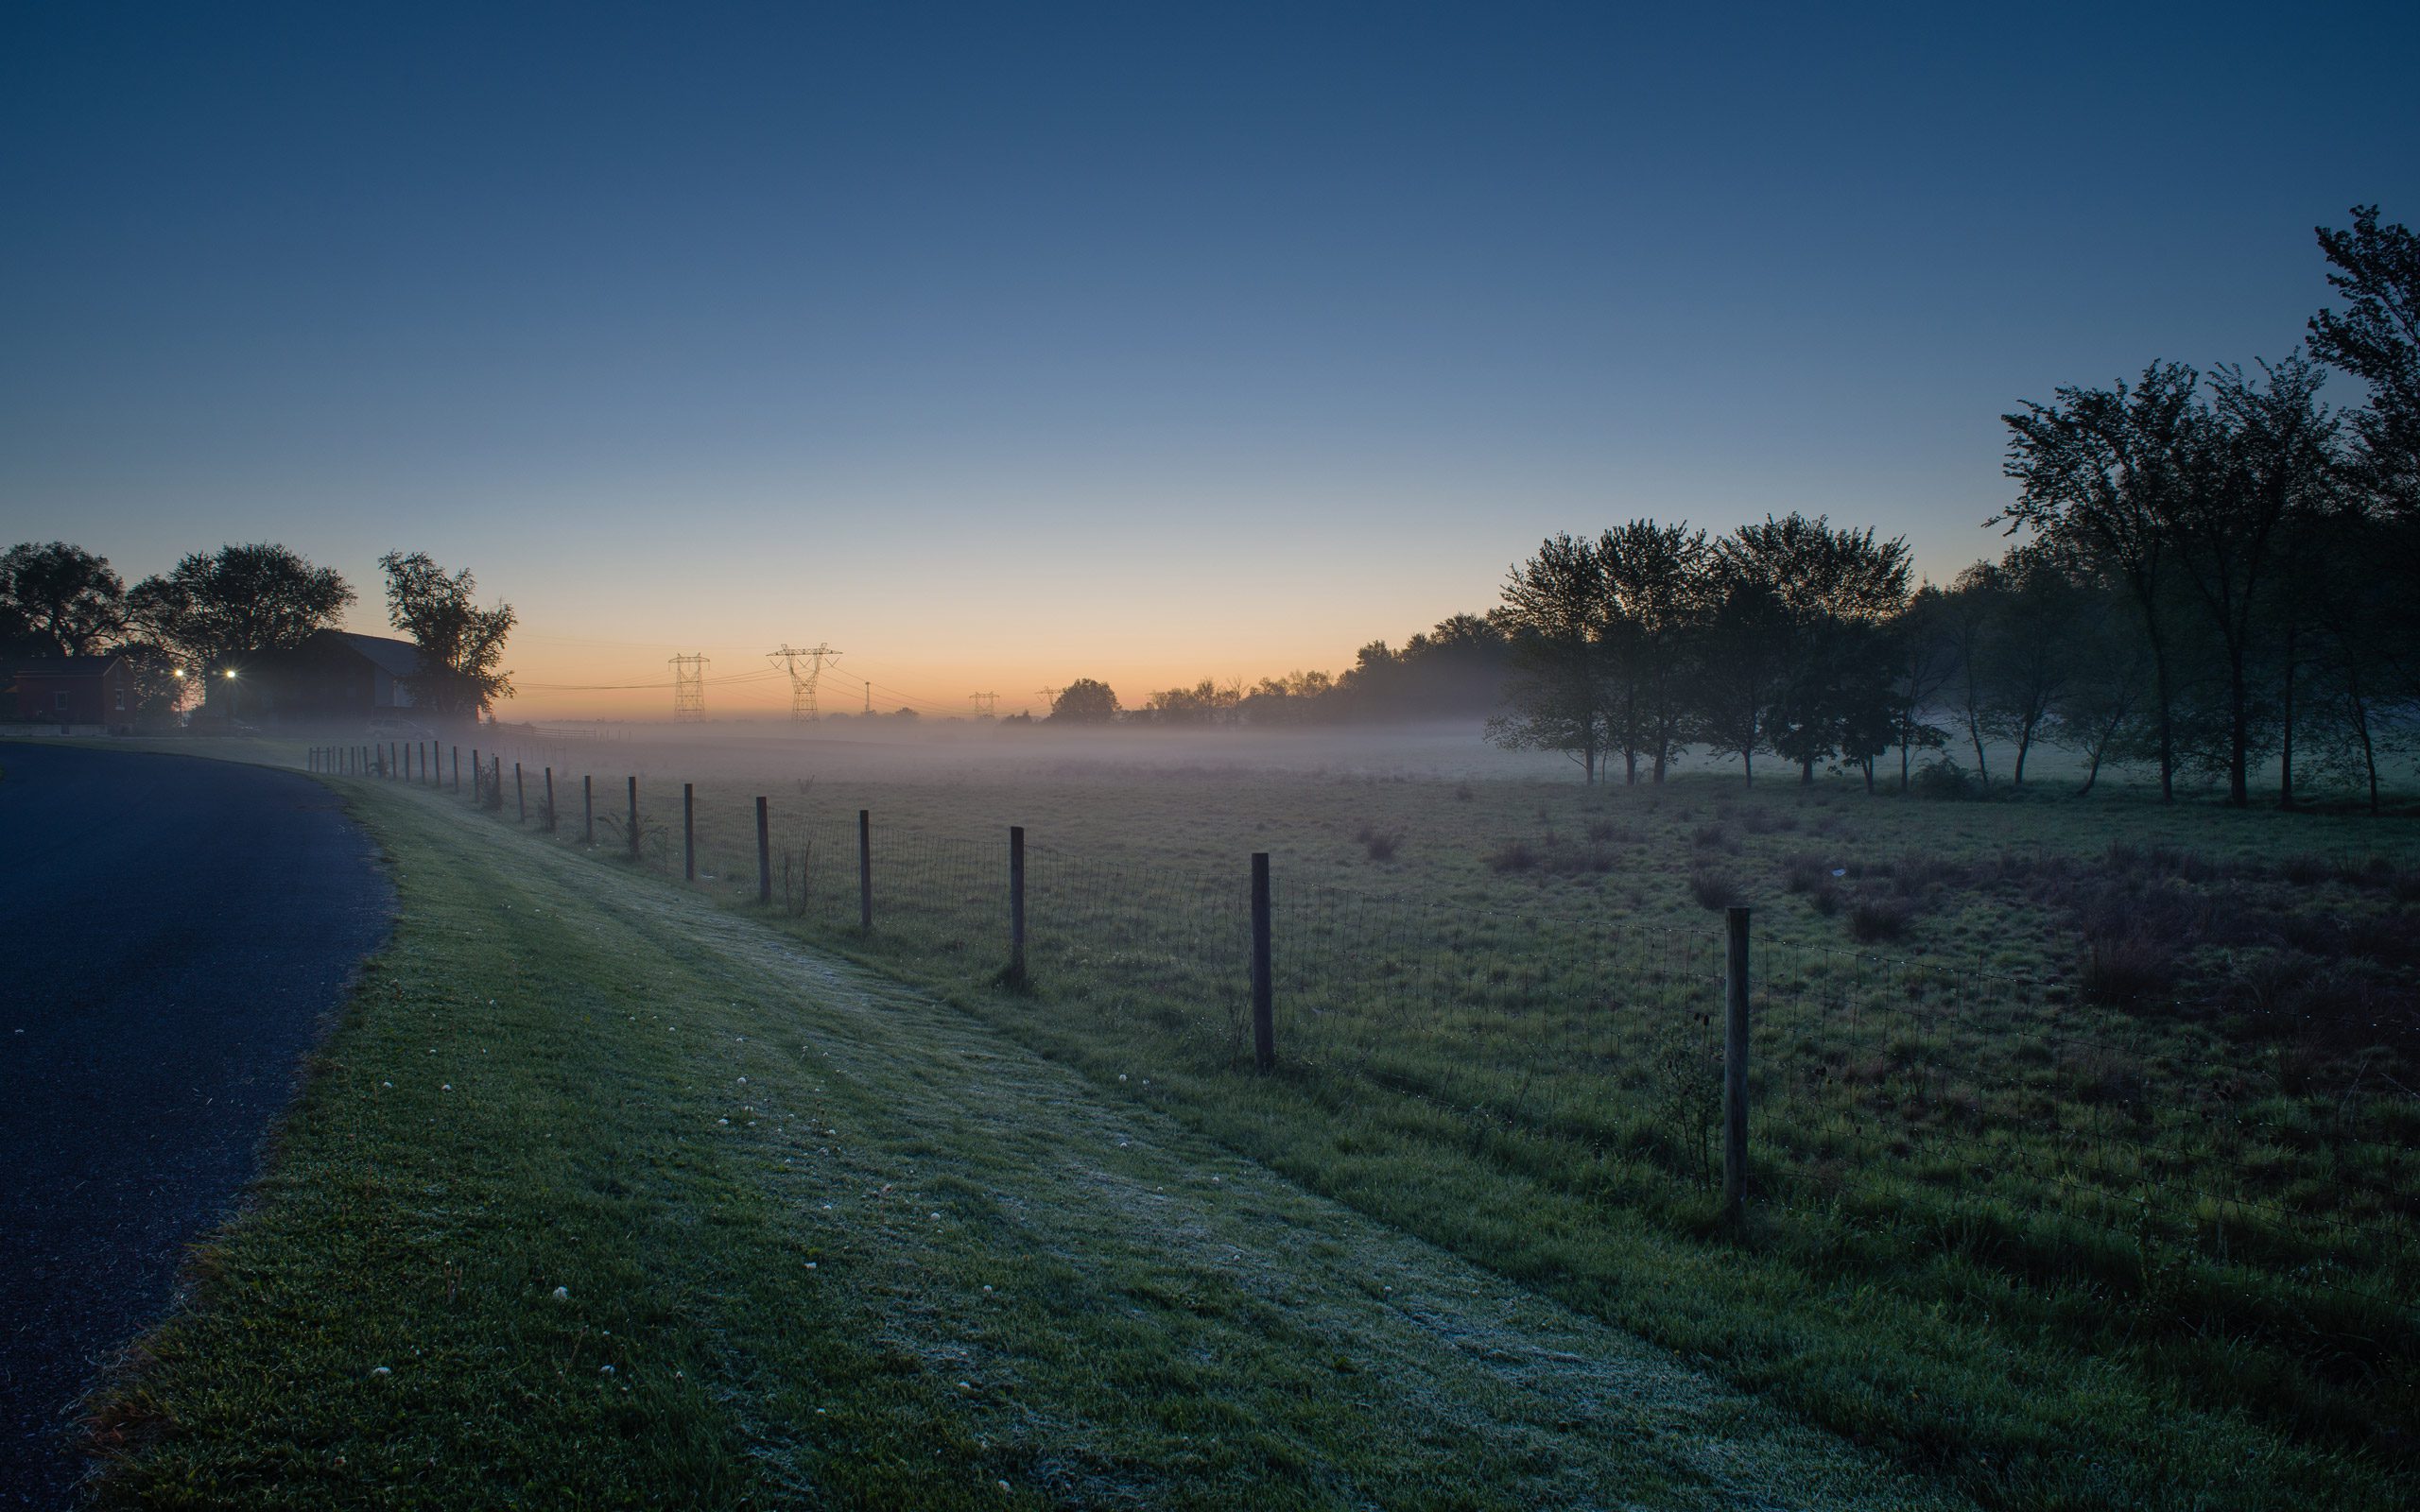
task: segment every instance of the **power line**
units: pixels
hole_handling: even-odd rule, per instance
[[[705,718],[704,696],[704,673],[709,661],[702,653],[687,655],[676,655],[667,660],[674,676],[673,722],[702,722]]]

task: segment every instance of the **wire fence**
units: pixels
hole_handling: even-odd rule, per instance
[[[2350,1049],[2334,1074],[2307,1086],[2246,1071],[2245,1038],[2289,1043],[2311,1026],[2188,1004],[2123,1011],[2083,1004],[2067,987],[1952,964],[1757,938],[1750,948],[1748,1185],[1754,1219],[1803,1247],[1856,1261],[1974,1266],[2018,1283],[2074,1286],[2201,1311],[2233,1328],[2420,1349],[2420,1103],[2369,1049]],[[1279,870],[1270,885],[1271,1012],[1281,1083],[1307,1105],[1657,1222],[1702,1230],[1720,1179],[1726,960],[1722,931],[1565,919],[1298,881]],[[763,906],[808,937],[945,991],[975,992],[1000,982],[1011,953],[1009,837],[928,833],[773,795],[760,843],[754,813],[724,796],[684,826],[678,786],[648,785],[633,849],[621,778],[555,833],[676,876]],[[1078,1038],[1099,1056],[1209,1090],[1252,1074],[1252,925],[1247,855],[1100,856],[1034,839],[1024,849],[1027,988],[1014,1009],[1034,1031]],[[360,750],[313,753],[329,770],[420,772],[451,792],[444,764],[380,761]],[[461,790],[514,817],[510,758]],[[2413,1024],[2376,1023],[2374,1044],[2410,1043]]]

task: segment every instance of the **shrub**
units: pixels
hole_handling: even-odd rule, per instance
[[[1858,940],[1870,943],[1900,939],[1905,936],[1915,917],[1914,906],[1903,898],[1861,898],[1851,906],[1848,922],[1850,934]]]
[[[1816,890],[1824,884],[1831,869],[1818,857],[1803,853],[1788,858],[1784,865],[1784,880],[1786,890],[1791,893],[1805,893]]]
[[[1500,873],[1523,871],[1534,868],[1538,863],[1537,852],[1525,841],[1516,839],[1505,843],[1483,859],[1491,870]]]
[[[1809,902],[1819,915],[1829,917],[1837,913],[1842,902],[1841,891],[1826,879],[1808,893]]]
[[[1910,786],[1910,793],[1918,799],[1932,800],[1961,800],[1974,797],[1977,790],[1968,773],[1953,760],[1942,756],[1927,762],[1913,772]]]
[[[2088,938],[2080,976],[2080,987],[2086,1000],[2107,1005],[2131,1005],[2172,989],[2177,969],[2175,954],[2161,938],[2147,932],[2139,931]]]
[[[1702,867],[1692,870],[1688,884],[1691,894],[1701,906],[1709,910],[1724,909],[1740,902],[1739,890],[1731,877],[1717,869]]]
[[[1737,840],[1722,823],[1698,826],[1692,833],[1692,844],[1701,849],[1713,849],[1736,851],[1739,846]]]
[[[1608,842],[1630,837],[1621,827],[1610,819],[1592,819],[1586,824],[1585,833],[1588,839],[1597,842]]]
[[[1362,845],[1369,859],[1374,862],[1387,862],[1394,858],[1404,837],[1400,833],[1384,831],[1365,825],[1357,833],[1356,840]]]

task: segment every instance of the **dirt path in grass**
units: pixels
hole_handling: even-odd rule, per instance
[[[699,1125],[772,1196],[791,1280],[901,1369],[940,1383],[961,1431],[1019,1469],[1020,1490],[1076,1504],[1904,1507],[1942,1504],[1937,1493],[1674,1358],[1239,1160],[1152,1109],[1149,1065],[1110,1093],[965,1015],[871,972],[804,952],[764,928],[651,880],[409,799],[464,867],[510,857],[518,901],[717,1008],[636,1016],[609,1029],[681,1046]],[[813,1383],[754,1381],[739,1409],[772,1480],[808,1496],[835,1435]]]

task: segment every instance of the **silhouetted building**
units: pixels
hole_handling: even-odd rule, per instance
[[[213,717],[225,717],[231,706],[225,701],[232,691],[233,716],[241,723],[360,718],[413,709],[414,700],[406,680],[419,671],[422,652],[409,641],[327,629],[317,631],[293,650],[254,652],[244,658],[231,688],[226,679],[213,679],[208,689],[206,710]]]
[[[0,679],[0,717],[75,731],[130,732],[135,719],[136,696],[132,667],[124,656],[108,654],[41,659],[16,662]]]

